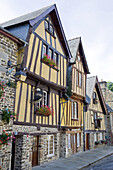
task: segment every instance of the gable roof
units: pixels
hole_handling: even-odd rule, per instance
[[[72,58],[70,60],[70,64],[71,64],[75,63],[77,55],[78,50],[80,49],[81,57],[83,63],[84,71],[88,74],[89,74],[89,70],[88,66],[84,52],[82,44],[81,37],[76,37],[78,38],[74,38],[70,40],[68,40],[68,44],[72,54]]]
[[[16,25],[22,23],[26,21],[29,21],[37,17],[43,13],[48,9],[54,5],[50,5],[50,6],[45,7],[41,9],[37,10],[33,12],[31,12],[27,14],[21,16],[13,19],[5,22],[1,24],[0,25],[3,27],[8,27],[14,25]]]
[[[57,26],[57,30],[58,36],[61,42],[62,46],[65,51],[67,56],[69,56],[70,59],[72,56],[68,45],[64,31],[62,25],[57,9],[55,4],[50,6],[49,6],[41,9],[24,15],[11,20],[4,23],[0,24],[1,26],[7,28],[5,29],[9,29],[9,31],[12,31],[8,28],[12,27],[16,27],[16,31],[14,30],[15,33],[20,30],[19,26],[27,23],[28,23],[30,28],[30,24],[32,28],[36,23],[40,22],[44,17],[45,17],[49,14],[51,13],[51,17],[54,24],[55,25]],[[25,33],[25,29],[26,29],[27,32],[28,30],[28,28],[26,28],[23,29],[21,26],[21,30],[24,31],[23,33],[23,37]],[[24,26],[27,27],[27,25]],[[25,41],[25,36],[24,39]],[[22,35],[21,36],[22,38]]]
[[[100,86],[98,80],[97,76],[93,76],[95,77],[91,77],[87,78],[86,83],[86,101],[89,105],[90,104],[94,89],[95,88],[96,88],[99,98],[102,108],[104,113],[107,114],[107,110],[105,102],[103,96]]]
[[[106,105],[108,112],[113,112],[113,110],[106,102]]]

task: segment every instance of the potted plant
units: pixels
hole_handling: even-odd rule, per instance
[[[42,106],[36,110],[36,114],[37,113],[41,115],[46,116],[53,115],[54,110],[50,107],[46,105],[45,107],[44,105]]]
[[[12,137],[12,133],[6,133],[4,129],[1,135],[0,133],[0,145],[6,144],[4,145],[9,145],[10,140],[11,142]]]
[[[2,111],[3,112],[2,116],[2,120],[7,122],[8,124],[10,120],[11,119],[15,120],[13,119],[18,118],[16,113],[15,113],[9,109],[8,108]]]

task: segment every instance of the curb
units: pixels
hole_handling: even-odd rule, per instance
[[[111,154],[106,155],[99,159],[93,162],[89,163],[90,164],[83,166],[85,167],[78,168],[78,170],[83,170],[81,169],[86,168],[91,165],[107,157],[113,155],[113,153],[109,153]]]

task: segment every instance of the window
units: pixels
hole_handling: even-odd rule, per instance
[[[44,54],[47,54],[47,47],[44,43],[43,45],[43,51],[42,56],[43,58]]]
[[[50,25],[50,31],[52,34],[53,36],[54,34],[54,30],[52,25]]]
[[[103,135],[104,134],[100,133],[100,140],[103,140]]]
[[[82,73],[81,73],[77,71],[76,72],[76,85],[80,87],[82,87]]]
[[[93,94],[93,104],[97,104],[98,103],[97,100],[97,96],[95,91]]]
[[[71,148],[70,141],[70,134],[68,134],[68,148],[70,149]]]
[[[79,54],[78,56],[78,60],[80,63],[80,59],[81,61]]]
[[[47,145],[48,149],[47,154],[48,157],[54,156],[54,136],[52,135],[48,135]]]
[[[43,105],[46,106],[47,104],[47,92],[45,91],[43,91]]]
[[[95,128],[97,128],[97,113],[94,113],[94,118]]]
[[[43,91],[43,96],[36,104],[35,102],[35,107],[36,109],[41,107],[42,105],[46,106],[47,104],[47,99],[48,101],[47,95],[47,91]],[[39,91],[41,91],[41,89],[39,88],[36,89]]]
[[[40,108],[41,106],[42,100],[43,99],[39,100],[36,106],[36,108]],[[41,91],[41,89],[37,88],[37,91]]]
[[[45,27],[48,31],[49,29],[49,23],[46,19],[45,21]]]
[[[53,52],[50,48],[49,50],[49,54],[48,54],[51,60],[53,57]]]
[[[72,102],[72,119],[78,119],[78,103],[76,102]]]
[[[79,83],[78,71],[76,71],[76,84],[78,87]]]
[[[94,137],[94,141],[97,141],[97,134],[95,132]]]
[[[77,147],[81,146],[80,145],[80,135],[81,134],[77,133]]]
[[[57,66],[58,64],[58,54],[56,53],[54,53],[54,60],[56,64]]]
[[[79,86],[82,87],[82,75],[79,71]]]

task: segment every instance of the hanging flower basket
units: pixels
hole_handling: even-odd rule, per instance
[[[17,118],[18,118],[16,113],[15,113],[9,109],[5,109],[4,111],[3,109],[2,120],[7,122],[8,124],[10,120],[10,119],[14,119],[13,120]]]
[[[42,106],[36,110],[36,114],[37,113],[41,115],[46,116],[53,115],[54,110],[50,107],[48,106]]]
[[[6,144],[4,145],[10,145],[9,142],[11,141],[12,137],[12,133],[6,133],[4,129],[1,135],[0,133],[0,145]]]

